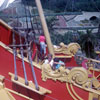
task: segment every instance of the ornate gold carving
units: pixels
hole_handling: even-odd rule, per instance
[[[70,95],[73,99],[74,100],[83,100],[76,92],[74,89],[72,84],[70,84],[66,83],[66,87]]]
[[[60,80],[62,82],[69,80],[67,78],[67,76],[69,72],[69,70],[62,66],[58,69],[54,71],[52,70],[49,64],[43,64],[42,67],[42,80],[45,81],[48,79],[52,79],[56,81],[56,80]]]
[[[78,68],[73,68],[71,71],[67,69],[63,66],[62,66],[58,69],[54,71],[53,71],[49,65],[50,64],[43,64],[42,67],[42,77],[43,81],[46,81],[47,79],[58,80],[62,82],[71,82],[69,83],[74,82],[78,84],[83,84],[87,81],[88,77],[88,75],[87,71],[83,68],[82,67]]]
[[[61,53],[71,55],[75,55],[78,50],[80,47],[78,43],[71,43],[68,45],[63,44],[65,43],[60,43],[60,47],[56,48],[54,48],[55,53]]]
[[[68,83],[66,83],[66,87],[70,95],[73,99],[73,100],[77,100],[77,99],[73,94],[70,89]]]
[[[78,84],[81,85],[85,83],[88,79],[88,75],[87,70],[81,67],[77,67],[73,68],[70,72],[68,76],[69,78],[69,80],[73,81]]]
[[[89,92],[96,93],[99,97],[100,93],[100,82],[94,77],[88,77],[88,74],[93,74],[89,72],[91,71],[84,69],[86,68],[80,67],[75,67],[70,70],[69,70],[63,66],[62,66],[58,69],[54,71],[55,70],[52,70],[50,66],[48,65],[50,64],[43,64],[42,67],[42,80],[45,81],[48,79],[51,79],[56,81],[57,80],[61,81],[62,82],[66,82],[66,84],[70,83],[76,86]],[[94,88],[91,87],[93,86]]]

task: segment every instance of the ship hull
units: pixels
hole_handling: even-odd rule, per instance
[[[10,77],[9,72],[13,74],[15,73],[14,70],[14,60],[13,51],[12,49],[8,47],[12,42],[12,29],[3,23],[0,23],[0,56],[0,75],[3,75],[5,78],[4,82],[5,86],[5,88],[7,88],[11,90],[16,91],[14,92],[9,91],[16,100],[30,100],[30,98],[34,99],[35,100],[75,100],[88,100],[89,94],[89,92],[73,85],[65,82],[61,82],[57,80],[55,81],[51,79],[48,79],[45,81],[42,80],[41,68],[39,68],[35,66],[34,67],[35,72],[37,81],[39,86],[40,86],[52,92],[50,93],[42,94],[42,95],[38,93],[27,88],[29,86],[25,87],[20,85],[15,82],[14,83],[11,79],[11,75]],[[22,59],[18,57],[16,57],[17,72],[18,76],[18,77],[22,77],[24,80],[24,73],[22,65]],[[34,84],[34,80],[32,76],[32,72],[31,67],[29,63],[25,61],[25,65],[27,76],[28,81],[33,82]],[[76,62],[75,61],[74,57],[70,57],[72,58],[64,58],[65,64],[66,62],[66,67],[70,66],[73,67],[77,66]],[[19,42],[17,33],[16,35],[16,39],[18,43]],[[36,49],[35,47],[34,45],[34,49]],[[22,96],[20,95],[18,94],[22,94]],[[27,99],[25,98],[26,96],[27,98]]]

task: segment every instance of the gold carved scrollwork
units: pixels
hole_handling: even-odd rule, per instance
[[[88,79],[88,74],[87,70],[81,67],[77,67],[73,68],[70,70],[66,68],[63,66],[62,65],[59,69],[55,70],[52,70],[49,64],[43,64],[42,67],[42,80],[45,81],[48,79],[51,79],[56,81],[57,80],[61,81],[62,82],[66,82],[75,83],[79,85],[82,85],[86,83]]]
[[[99,96],[100,92],[99,92],[100,90],[96,90],[96,89],[99,85],[100,88],[100,84],[98,80],[92,80],[95,78],[89,78],[88,75],[88,70],[87,70],[82,67],[75,67],[70,70],[69,70],[66,68],[62,66],[58,69],[54,71],[55,70],[52,70],[49,64],[43,64],[42,67],[42,80],[45,81],[48,79],[51,79],[55,81],[58,80],[62,82],[70,83],[73,84],[78,87],[82,89],[86,89],[84,90],[92,92],[95,93],[97,93]],[[92,84],[95,88],[95,90],[91,88],[91,86]]]
[[[62,82],[69,80],[67,78],[67,74],[68,76],[69,70],[68,69],[64,69],[66,68],[62,66],[58,69],[53,71],[50,66],[49,64],[43,64],[42,67],[42,80],[45,81],[48,79],[52,79],[56,81],[56,80],[60,80]]]
[[[84,84],[88,79],[88,75],[87,70],[81,67],[77,68],[79,67],[76,67],[74,68],[70,71],[69,76],[68,74],[69,80],[70,80],[80,85]]]
[[[61,53],[71,55],[75,55],[78,50],[80,47],[78,43],[71,43],[68,45],[63,44],[65,43],[60,43],[60,47],[56,48],[54,48],[55,53]]]

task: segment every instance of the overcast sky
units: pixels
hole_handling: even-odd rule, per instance
[[[0,0],[0,7],[2,5],[5,0]],[[9,0],[8,5],[14,1],[16,0]]]

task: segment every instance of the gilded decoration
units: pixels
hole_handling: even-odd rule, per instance
[[[88,74],[87,70],[81,67],[76,67],[74,68],[70,71],[70,72],[68,76],[70,81],[73,81],[78,84],[81,85],[87,82],[88,78]]]
[[[74,85],[78,87],[87,91],[89,91],[97,94],[100,95],[100,83],[97,79],[96,77],[89,77],[89,73],[90,75],[91,73],[89,70],[82,67],[75,67],[71,69],[70,70],[65,67],[66,66],[61,66],[60,68],[56,70],[52,70],[50,66],[48,65],[50,64],[43,64],[42,67],[42,80],[45,81],[48,79],[51,79],[55,81],[58,80],[61,82],[66,82],[66,84],[69,83]]]
[[[62,82],[69,80],[67,78],[69,71],[69,70],[62,66],[58,69],[56,70],[52,70],[49,64],[43,64],[42,67],[42,80],[45,81],[48,79],[52,79],[56,81],[56,80],[60,80]]]
[[[50,64],[43,64],[42,67],[42,80],[45,81],[48,79],[51,79],[56,81],[57,80],[61,81],[62,82],[71,82],[69,83],[74,82],[78,84],[83,84],[87,81],[88,77],[87,69],[86,71],[84,68],[80,67],[76,67],[70,70],[66,68],[63,66],[62,65],[59,69],[55,70],[52,70],[50,66],[48,65]]]
[[[69,45],[65,45],[65,44],[61,42],[59,47],[55,47],[54,50],[55,53],[60,53],[70,55],[72,56],[76,54],[76,53],[80,47],[78,43],[70,43]]]

